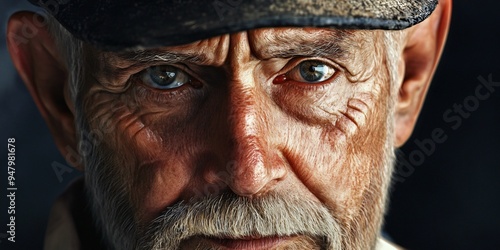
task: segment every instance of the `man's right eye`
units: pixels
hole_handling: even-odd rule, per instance
[[[145,70],[141,74],[141,78],[144,83],[149,86],[157,89],[166,90],[178,88],[182,86],[191,81],[191,77],[184,71],[176,67],[169,65],[162,65],[158,66],[152,66]]]

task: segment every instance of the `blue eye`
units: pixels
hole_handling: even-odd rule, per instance
[[[154,66],[150,67],[143,72],[141,77],[144,83],[149,85],[154,88],[163,89],[173,89],[181,87],[185,84],[190,82],[190,77],[187,73],[176,67],[168,65],[162,65],[160,66]]]
[[[327,80],[335,74],[335,69],[331,66],[321,61],[315,60],[307,60],[309,61],[304,61],[290,71],[286,75],[288,79],[293,80],[299,82],[314,83],[318,83]]]

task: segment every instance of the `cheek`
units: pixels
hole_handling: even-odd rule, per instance
[[[307,103],[307,113],[295,110],[293,115],[301,122],[290,127],[288,149],[286,154],[296,174],[312,193],[331,208],[341,218],[351,218],[362,205],[367,191],[374,180],[379,178],[372,174],[382,172],[386,122],[386,110],[384,94],[379,85],[373,82],[367,82],[345,85],[341,81],[335,89],[330,90],[340,93],[321,98],[319,104]],[[303,102],[311,99],[300,99]]]
[[[136,211],[135,215],[139,221],[149,221],[164,208],[178,200],[185,187],[189,185],[190,180],[194,174],[195,169],[191,167],[191,152],[195,151],[194,147],[188,147],[188,145],[196,145],[197,136],[193,126],[186,125],[194,114],[183,109],[166,105],[162,107],[157,103],[136,98],[138,97],[130,92],[115,94],[104,91],[97,91],[91,94],[85,103],[85,114],[93,114],[86,117],[89,122],[92,131],[101,131],[103,147],[111,149],[113,166],[109,166],[116,175],[116,179],[124,184],[130,200]]]

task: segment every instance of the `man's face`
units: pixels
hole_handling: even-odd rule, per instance
[[[195,249],[310,249],[332,248],[367,249],[374,246],[380,227],[392,162],[393,97],[382,31],[347,31],[305,28],[255,29],[254,30],[216,37],[185,45],[138,51],[116,52],[103,52],[88,48],[82,90],[78,96],[77,114],[83,138],[90,133],[101,133],[85,161],[87,183],[94,210],[111,244],[118,248],[144,244],[157,247]]]

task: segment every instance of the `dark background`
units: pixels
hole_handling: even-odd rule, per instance
[[[420,150],[415,141],[431,138],[432,131],[437,128],[443,129],[448,137],[445,142],[437,145],[434,153],[426,157],[422,165],[414,167],[414,173],[403,182],[396,183],[392,195],[391,205],[386,218],[386,230],[396,242],[409,249],[500,249],[500,87],[486,100],[480,101],[479,105],[457,129],[453,130],[454,122],[447,122],[442,118],[447,109],[453,109],[454,104],[464,104],[465,100],[470,101],[470,96],[475,96],[475,89],[481,83],[477,78],[481,76],[487,79],[490,74],[495,82],[500,82],[500,2],[492,0],[485,1],[457,0],[454,5],[451,27],[446,48],[430,89],[419,120],[412,137],[401,150],[406,161],[414,150]]]
[[[454,4],[454,12],[448,42],[441,62],[429,91],[427,99],[412,137],[399,152],[400,170],[404,182],[395,182],[385,228],[395,242],[409,249],[500,249],[500,159],[500,87],[487,99],[479,102],[479,106],[471,111],[469,118],[463,119],[461,125],[453,129],[454,122],[446,122],[442,116],[456,104],[462,104],[474,96],[476,87],[480,84],[479,77],[487,79],[491,75],[493,81],[500,82],[500,2],[492,0],[485,1],[457,0]],[[59,181],[52,167],[54,163],[67,165],[56,149],[46,126],[27,91],[12,66],[5,44],[5,24],[8,16],[16,10],[31,8],[22,1],[1,1],[0,6],[0,20],[2,27],[0,38],[0,134],[0,161],[2,165],[0,171],[0,249],[41,249],[50,206],[59,193],[78,175],[77,171],[65,173]],[[6,235],[8,221],[6,192],[7,182],[7,140],[10,136],[16,139],[16,219],[16,243],[7,242]],[[436,143],[434,151],[424,154],[415,141],[424,141],[430,138],[434,129],[442,129],[447,137],[444,143]],[[419,151],[423,159],[415,158]]]

